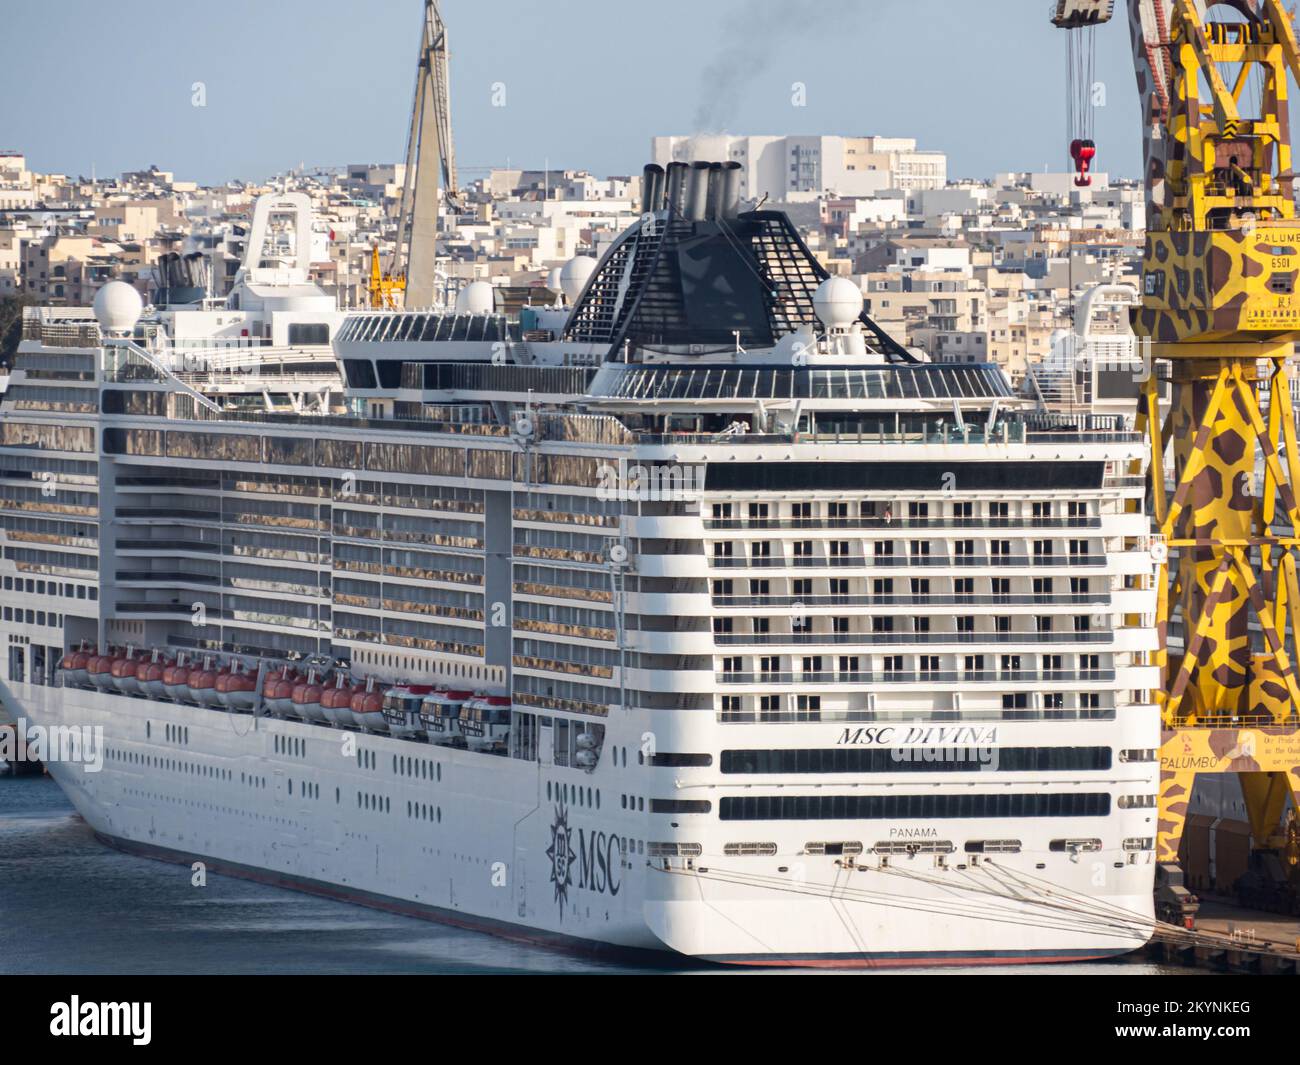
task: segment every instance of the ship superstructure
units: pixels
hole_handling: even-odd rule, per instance
[[[516,320],[467,298],[455,312],[355,312],[331,336],[340,394],[317,403],[237,402],[215,363],[181,367],[179,350],[142,345],[139,322],[104,307],[97,322],[33,318],[0,413],[0,625],[8,645],[4,700],[35,724],[102,727],[103,772],[70,760],[49,766],[88,822],[114,845],[528,939],[755,964],[868,965],[1056,960],[1124,953],[1150,935],[1157,779],[1152,547],[1142,506],[1143,440],[1094,416],[1085,422],[1032,410],[994,366],[921,362],[866,317],[856,285],[827,275],[781,212],[740,209],[734,163],[646,168],[644,215],[602,258],[566,267],[564,305],[526,307]]]

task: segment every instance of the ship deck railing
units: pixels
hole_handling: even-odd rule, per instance
[[[788,672],[719,672],[714,675],[718,684],[876,684],[932,682],[937,683],[1027,683],[1050,682],[1111,681],[1116,678],[1114,669],[1091,670],[927,671]]]
[[[304,616],[275,614],[270,612],[223,608],[205,603],[203,613],[206,618],[230,621],[241,621],[286,628],[319,632],[329,631],[330,621]],[[193,603],[165,602],[120,602],[114,607],[118,612],[126,614],[148,614],[168,616],[191,616],[194,612]]]
[[[776,645],[853,645],[974,644],[1045,644],[1106,643],[1113,639],[1115,633],[1109,629],[1055,632],[1023,631],[989,632],[931,631],[909,632],[880,631],[854,632],[714,633],[714,643],[721,646]]]
[[[1049,518],[1037,517],[973,518],[885,517],[881,515],[864,515],[859,517],[772,519],[704,519],[704,527],[711,530],[780,529],[877,529],[890,528],[943,529],[1014,529],[1019,528],[1042,529],[1095,529],[1101,527],[1101,517],[1085,517]]]
[[[1034,430],[1022,422],[1007,422],[987,435],[981,426],[947,426],[941,431],[896,432],[892,430],[844,432],[699,433],[693,432],[659,433],[636,432],[636,442],[642,446],[677,445],[762,444],[784,443],[789,444],[856,445],[881,444],[977,444],[1000,445],[1020,443],[1096,444],[1141,443],[1145,438],[1142,434],[1104,430],[1090,431]]]
[[[931,606],[1096,605],[1103,606],[1111,603],[1110,592],[1099,591],[1094,593],[981,595],[942,594],[930,595],[777,595],[757,596],[713,595],[711,604],[716,608],[758,608],[785,609],[792,607],[860,607]]]
[[[896,722],[914,724],[917,716],[911,711],[837,710],[794,710],[758,710],[718,711],[715,716],[717,721],[724,724],[779,724]],[[947,722],[962,723],[981,721],[1082,720],[1115,720],[1115,707],[1079,708],[1008,708],[966,709],[959,711],[928,711],[924,717],[927,724]]]
[[[337,362],[330,345],[302,345],[242,344],[195,346],[169,344],[153,346],[148,350],[178,374],[185,372],[232,373],[269,366],[285,367],[304,363]]]
[[[292,427],[298,429],[321,427],[457,435],[470,435],[499,438],[510,438],[511,430],[509,426],[469,422],[448,422],[414,418],[379,419],[366,417],[336,414],[316,414],[307,410],[300,413],[233,410],[222,410],[218,412],[198,412],[198,420],[214,420],[237,424],[241,423]]]
[[[991,555],[927,555],[909,556],[905,554],[870,556],[860,555],[796,556],[789,558],[778,556],[708,556],[714,568],[835,568],[840,567],[873,568],[953,567],[1105,566],[1108,558],[1101,554]]]

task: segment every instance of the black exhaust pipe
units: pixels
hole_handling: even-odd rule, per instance
[[[733,160],[721,164],[719,206],[719,217],[726,219],[734,219],[738,216],[741,194],[742,168],[740,163]]]
[[[706,220],[717,221],[720,216],[720,208],[722,193],[722,181],[723,163],[715,162],[710,165],[707,178],[707,193]]]
[[[650,163],[643,168],[642,189],[642,213],[650,213],[662,209],[664,197],[665,171],[659,164]]]
[[[686,174],[690,167],[684,162],[675,161],[668,164],[666,171],[666,185],[665,204],[671,215],[680,217],[684,214],[685,198]]]
[[[685,214],[686,218],[692,221],[703,221],[707,216],[708,181],[710,163],[698,161],[692,164],[687,179]]]

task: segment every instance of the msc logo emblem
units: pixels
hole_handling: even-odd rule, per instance
[[[546,853],[551,863],[550,880],[554,884],[555,900],[560,907],[561,919],[572,881],[573,868],[577,857],[571,845],[572,829],[568,823],[568,812],[562,804],[555,806],[555,814],[551,829],[551,841]]]
[[[611,897],[618,896],[621,887],[619,872],[623,864],[623,844],[618,836],[601,831],[585,831],[581,828],[574,829],[568,822],[569,812],[561,802],[556,806],[552,824],[550,844],[545,853],[550,862],[550,877],[562,918],[570,887]]]

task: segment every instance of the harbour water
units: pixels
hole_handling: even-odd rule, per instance
[[[0,776],[0,974],[68,974],[265,973],[308,974],[631,973],[639,970],[534,948],[485,935],[217,875],[208,875],[206,887],[192,887],[190,868],[125,855],[101,845],[50,778]],[[951,973],[1137,975],[1196,974],[1191,970],[1133,961],[1063,966],[943,970]],[[741,970],[689,965],[674,971],[714,974]]]

